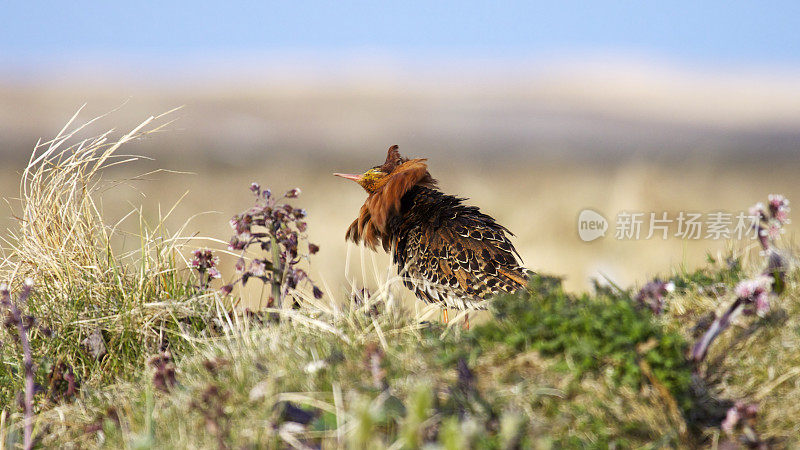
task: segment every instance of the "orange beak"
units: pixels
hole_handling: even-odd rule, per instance
[[[361,179],[361,175],[347,174],[337,173],[333,173],[334,176],[336,176],[351,180],[357,182]]]

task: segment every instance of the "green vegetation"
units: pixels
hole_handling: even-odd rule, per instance
[[[742,439],[785,446],[796,445],[800,418],[800,310],[795,271],[786,275],[786,288],[763,316],[744,316],[717,338],[704,361],[689,362],[687,354],[712,317],[733,303],[735,283],[760,272],[765,264],[757,254],[732,254],[725,263],[710,259],[708,267],[670,276],[675,292],[659,291],[657,314],[632,291],[600,287],[595,294],[566,294],[557,279],[534,275],[527,290],[493,299],[489,318],[466,331],[457,324],[428,323],[398,305],[399,280],[388,280],[376,292],[330,298],[311,284],[302,268],[279,270],[277,249],[297,255],[300,213],[273,227],[280,236],[258,235],[261,242],[291,242],[250,256],[245,278],[262,277],[271,291],[294,300],[254,313],[233,308],[239,287],[212,283],[213,256],[203,252],[202,270],[192,270],[187,258],[194,248],[141,218],[136,251],[113,251],[118,230],[105,222],[94,200],[102,186],[96,178],[122,142],[146,132],[138,129],[117,143],[99,139],[60,151],[61,138],[46,144],[24,173],[19,230],[7,236],[2,275],[17,292],[26,276],[36,280],[32,296],[20,307],[29,318],[22,327],[7,322],[0,332],[0,447],[14,448],[23,446],[25,364],[18,340],[21,329],[31,337],[35,390],[33,427],[34,445],[46,447],[175,448],[338,448],[573,448],[709,446]],[[738,400],[743,418],[722,432],[720,423]],[[288,286],[299,277],[309,283]],[[758,403],[756,412],[743,404]]]
[[[559,358],[560,363],[555,367],[579,378],[587,374],[598,374],[602,372],[616,385],[625,385],[638,390],[648,381],[641,369],[643,361],[657,378],[687,408],[691,369],[685,358],[687,344],[679,333],[666,331],[653,318],[651,312],[636,307],[628,294],[613,295],[608,293],[592,296],[585,294],[577,298],[567,294],[551,279],[534,276],[529,285],[529,291],[497,297],[492,306],[496,320],[475,329],[474,338],[469,340],[469,348],[482,349],[502,344],[515,352],[535,350],[545,357]]]

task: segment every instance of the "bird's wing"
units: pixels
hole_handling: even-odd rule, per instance
[[[526,277],[515,256],[515,250],[505,233],[503,228],[495,224],[487,225],[477,220],[462,217],[450,225],[436,228],[418,229],[418,239],[410,239],[406,249],[407,256],[414,255],[416,269],[420,277],[429,282],[450,288],[460,296],[476,299],[484,299],[501,291],[512,292],[526,285]]]

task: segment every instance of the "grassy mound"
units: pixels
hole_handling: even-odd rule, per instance
[[[418,447],[433,441],[446,448],[507,448],[517,445],[594,446],[660,444],[677,444],[691,440],[675,401],[685,402],[691,371],[683,356],[684,342],[676,333],[665,333],[647,312],[637,311],[627,299],[584,296],[573,299],[550,281],[537,278],[530,284],[535,293],[501,297],[494,305],[495,320],[468,332],[449,332],[438,324],[419,324],[404,310],[384,307],[386,297],[369,298],[366,305],[353,305],[336,317],[303,309],[269,324],[253,324],[178,360],[154,365],[139,382],[86,393],[79,403],[61,406],[45,415],[50,428],[44,443],[76,442],[89,446],[101,440],[115,447],[148,443],[160,446],[215,446],[280,445],[333,446],[345,442],[355,448],[397,446]],[[560,340],[544,334],[554,332],[565,338]],[[608,328],[609,320],[619,323]]]

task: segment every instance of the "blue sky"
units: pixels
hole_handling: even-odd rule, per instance
[[[37,2],[4,1],[0,7],[0,64],[12,65],[79,56],[111,59],[126,55],[160,58],[201,58],[208,55],[245,54],[252,52],[297,53],[328,56],[364,53],[394,57],[450,57],[544,58],[574,54],[624,54],[710,64],[756,64],[800,66],[800,1],[611,1],[481,2],[465,0],[457,2],[435,2],[408,0],[402,2],[356,1],[205,2],[201,1],[122,2],[120,1]]]

